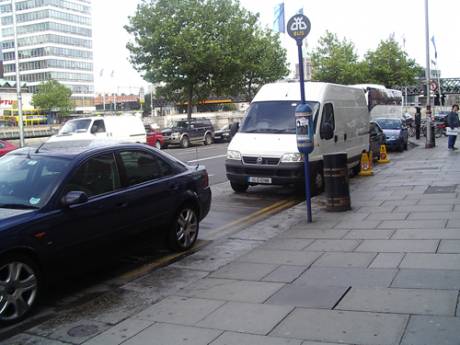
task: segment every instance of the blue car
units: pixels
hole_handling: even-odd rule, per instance
[[[133,236],[147,230],[156,229],[155,241],[164,239],[171,248],[177,251],[184,251],[192,247],[198,237],[199,223],[210,211],[211,195],[207,170],[202,166],[189,166],[158,150],[141,144],[130,144],[66,142],[47,144],[37,149],[25,148],[10,153],[0,159],[0,324],[15,323],[26,317],[36,305],[48,282],[53,281],[66,263],[71,263],[66,268],[75,267],[90,253],[102,256],[102,249],[127,236]]]
[[[408,149],[408,129],[404,122],[404,120],[396,118],[379,118],[375,120],[383,131],[385,135],[385,143],[387,147],[391,150],[397,150],[401,152]]]

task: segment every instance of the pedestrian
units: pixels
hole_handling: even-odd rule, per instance
[[[450,129],[450,134],[448,134],[448,149],[451,150],[456,150],[458,149],[454,146],[457,138],[457,133],[452,134],[452,131],[457,130],[460,126],[459,115],[458,117],[459,106],[455,103],[452,107],[452,111],[448,114],[447,119],[447,124]]]
[[[420,107],[416,107],[415,120],[415,129],[416,139],[418,140],[420,139],[420,135],[421,117],[421,109]]]

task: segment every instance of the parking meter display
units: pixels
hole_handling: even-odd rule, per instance
[[[295,114],[296,126],[296,134],[297,144],[299,152],[305,154],[309,154],[313,151],[314,147],[313,117],[313,112],[311,108],[308,104],[298,104]]]

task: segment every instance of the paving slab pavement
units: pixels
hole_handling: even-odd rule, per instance
[[[0,343],[10,345],[61,345],[65,344],[108,345],[186,344],[191,345],[387,345],[460,345],[460,315],[459,310],[460,272],[460,153],[447,151],[446,138],[441,138],[434,149],[426,150],[423,145],[402,154],[390,154],[391,163],[376,167],[374,177],[350,179],[352,210],[344,213],[329,213],[324,210],[324,195],[313,199],[313,224],[306,224],[305,205],[301,204],[239,232],[214,242],[199,251],[172,264],[146,273],[143,277],[128,282],[94,300],[67,310],[61,310],[49,320]]]

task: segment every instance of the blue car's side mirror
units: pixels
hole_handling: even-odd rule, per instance
[[[84,203],[88,201],[88,197],[87,194],[81,191],[69,191],[61,200],[61,204],[65,207],[70,207],[70,206]]]

